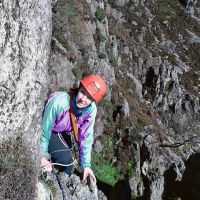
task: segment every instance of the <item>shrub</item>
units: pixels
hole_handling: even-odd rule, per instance
[[[103,9],[98,9],[95,13],[96,18],[101,22],[103,21],[106,15],[105,14]]]

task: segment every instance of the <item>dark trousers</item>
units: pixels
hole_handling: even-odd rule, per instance
[[[66,133],[59,133],[61,134],[56,133],[52,133],[51,136],[48,148],[49,155],[51,156],[51,161],[54,163],[58,163],[62,164],[67,165],[73,162],[73,154],[72,149],[71,151],[73,145],[71,139],[71,135],[70,135]],[[55,169],[56,167],[59,171],[63,171],[70,176],[73,168],[73,165],[67,166],[68,167],[64,167],[57,165],[55,165]],[[60,141],[59,134],[62,140],[61,142],[61,139]],[[63,143],[64,141],[64,145]]]

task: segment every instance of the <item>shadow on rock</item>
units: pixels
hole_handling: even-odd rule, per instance
[[[179,198],[182,200],[199,200],[200,198],[200,181],[199,183],[200,175],[200,153],[197,153],[190,156],[190,157],[185,163],[186,168],[181,181],[176,181],[176,173],[173,168],[173,166],[166,171],[164,176],[165,178],[165,188],[163,196],[163,200],[173,199],[177,199]]]

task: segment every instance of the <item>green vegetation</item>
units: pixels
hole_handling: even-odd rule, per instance
[[[68,14],[68,19],[72,24],[74,22],[75,24],[75,19],[77,16],[78,15],[77,12],[74,7],[68,7],[66,11]]]
[[[65,32],[70,31],[68,30],[69,25],[71,27],[75,25],[76,25],[78,19],[78,13],[76,9],[73,4],[68,4],[67,1],[61,1],[57,8],[59,11],[61,15],[60,19],[62,19],[58,22],[56,22],[56,24],[53,28],[53,37],[55,37],[62,45],[65,49],[69,51],[70,50],[70,46],[68,40],[69,39],[65,36]],[[74,35],[76,35],[78,33],[74,31],[73,34]]]
[[[124,171],[123,172],[126,177],[132,177],[136,176],[136,173],[135,168],[134,168],[132,159],[130,159],[131,157],[131,155],[125,155],[122,157],[122,161],[120,162],[124,163],[123,166],[122,165]]]
[[[106,40],[106,36],[105,38],[101,33],[100,30],[96,30],[98,31],[94,34],[93,33],[93,37],[97,45],[101,42],[104,42]]]
[[[105,14],[104,10],[102,9],[98,9],[95,13],[96,18],[101,22],[103,21],[106,15]]]
[[[171,21],[172,18],[174,18],[174,19],[180,15],[181,15],[181,12],[184,12],[180,10],[180,8],[179,1],[177,0],[173,1],[167,0],[163,1],[159,1],[155,4],[154,11],[156,14],[156,19],[158,22],[161,21],[167,20]]]
[[[109,153],[107,154],[110,154],[114,153],[114,148],[115,140],[116,140],[113,135],[108,133],[109,134],[106,134],[104,141],[104,146],[105,150]]]
[[[160,32],[161,33],[164,33],[166,38],[167,38],[175,43],[177,43],[178,38],[181,33],[183,39],[187,38],[188,40],[191,36],[188,34],[187,30],[191,31],[192,32],[197,35],[200,31],[200,27],[198,23],[190,16],[192,15],[187,14],[183,8],[180,4],[179,0],[172,1],[170,0],[166,0],[164,1],[158,1],[152,9],[151,11],[155,16],[155,17],[151,23],[155,26],[160,26],[160,31],[153,31],[153,33],[159,40],[161,36]],[[200,59],[199,55],[200,45],[198,44],[187,42],[187,49],[183,48],[183,46],[181,45],[177,45],[180,50],[179,49],[179,53],[180,59],[184,62],[186,62],[189,66],[195,70],[199,70],[199,63]]]
[[[192,94],[199,97],[200,96],[198,92],[199,91],[197,91],[194,89],[196,85],[197,88],[200,83],[199,76],[198,74],[191,71],[188,72],[182,75],[181,76],[180,84],[184,86],[186,90],[190,92]]]
[[[139,28],[140,27],[144,27],[148,26],[148,16],[147,18],[143,12],[143,15],[142,16],[138,15],[137,14],[138,9],[144,9],[140,6],[136,7],[138,8],[133,9],[133,5],[132,4],[134,3],[130,2],[126,4],[125,5],[122,9],[123,11],[123,13],[126,17],[126,28],[128,28],[133,29],[134,27],[132,25],[133,20],[137,22]]]
[[[193,69],[198,71],[199,70],[200,56],[200,44],[190,44],[189,46],[188,44],[189,50],[187,51],[187,55],[190,59],[189,65],[193,68]]]
[[[85,63],[77,63],[76,66],[76,68],[81,68],[81,69],[85,68]]]
[[[64,4],[60,4],[59,6],[59,10],[63,16],[63,17],[67,18],[68,22],[71,23],[76,23],[76,18],[78,17],[78,13],[76,9],[74,4],[72,3],[68,4],[70,3],[66,3]]]
[[[169,91],[172,89],[174,82],[173,80],[170,80],[166,82],[165,89]]]
[[[119,170],[112,164],[107,160],[104,158],[99,154],[95,154],[93,157],[92,164],[94,172],[97,178],[101,181],[110,185],[114,186],[117,181],[119,180],[120,174]]]
[[[157,3],[157,10],[160,12],[158,12],[160,19],[165,20],[172,14],[175,14],[175,12],[173,12],[173,9],[169,3],[170,2],[164,1]],[[175,3],[174,1],[173,4]]]
[[[110,53],[108,53],[108,57],[109,61],[113,66],[117,66],[117,59]]]
[[[83,62],[78,62],[75,67],[74,69],[73,67],[73,73],[80,79],[82,78],[83,72],[86,76],[86,74],[90,74],[91,73],[89,68],[88,67],[87,63]]]
[[[145,34],[144,40],[148,46],[149,45],[150,45],[155,42],[155,38],[153,34],[148,32],[148,33]]]
[[[64,48],[69,51],[70,50],[70,46],[67,39],[65,39],[63,35],[59,33],[61,32],[57,31],[59,30],[55,31],[54,30],[54,35],[53,35],[59,42],[60,43],[61,43]],[[54,41],[52,39],[52,44],[51,42],[52,46],[54,45]]]
[[[86,14],[90,14],[89,6],[84,1],[80,1],[74,0],[75,1],[69,0],[61,0],[63,1],[58,1],[54,9],[55,11],[53,12],[57,13],[55,17],[53,17],[53,37],[57,38],[57,39],[69,52],[71,49],[69,44],[71,43],[75,43],[82,50],[80,51],[84,50],[84,47],[83,42],[81,38],[84,37],[85,31],[85,22],[84,17]]]
[[[161,25],[165,32],[165,33],[170,39],[175,40],[177,39],[177,35],[173,33],[180,33],[185,36],[187,37],[188,33],[187,35],[186,29],[191,30],[193,30],[193,32],[199,32],[200,30],[198,23],[194,23],[194,21],[191,17],[191,16],[186,14],[183,9],[182,10],[178,0],[173,1],[169,0],[164,0],[166,1],[159,1],[157,2],[153,11],[153,14],[157,15],[156,16],[154,19],[155,22],[158,23],[160,22]],[[168,26],[166,27],[163,23],[166,19],[168,22]]]
[[[98,56],[99,58],[100,59],[106,59],[107,57],[107,55],[106,54],[101,52],[101,54],[100,52]]]
[[[114,107],[114,104],[112,102],[108,101],[104,98],[102,99],[98,102],[98,105],[102,106],[102,108],[103,106],[105,110],[109,111],[113,111]]]

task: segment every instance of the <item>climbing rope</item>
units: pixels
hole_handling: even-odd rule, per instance
[[[56,152],[67,151],[71,151],[71,153],[74,148],[75,150],[75,141],[73,136],[71,135],[73,134],[70,134],[72,142],[72,145],[74,145],[70,148],[66,145],[65,140],[64,142],[60,135],[60,133],[58,133],[58,136],[63,145],[67,148],[65,149],[60,149],[52,152],[51,154],[55,153]],[[74,157],[73,155],[73,162],[72,162],[68,164],[64,164],[51,162],[51,164],[52,165],[57,165],[61,166],[66,167],[74,165],[76,166],[77,162],[77,161]],[[50,165],[50,164],[48,164],[41,167],[44,168],[49,165]]]
[[[63,200],[67,200],[67,195],[64,189],[64,186],[59,176],[54,168],[52,170],[52,174],[55,175],[58,182],[60,188],[62,192]]]
[[[58,184],[62,192],[63,200],[65,200],[69,199],[69,198],[66,193],[64,189],[64,186],[61,180],[61,179],[56,171],[54,167],[52,167],[52,174],[55,175],[56,178],[58,182]],[[75,150],[75,142],[73,137],[72,134],[70,134],[72,143],[72,147],[70,149],[65,142],[61,137],[60,133],[58,133],[58,136],[63,145],[67,148],[65,149],[60,149],[55,151],[50,154],[52,154],[56,152],[67,151],[71,151],[71,153],[74,148]],[[72,162],[68,164],[64,164],[60,163],[50,162],[51,163],[43,166],[41,167],[44,168],[49,165],[51,164],[53,166],[57,165],[65,167],[68,167],[73,165],[76,166],[77,162],[77,161],[74,157],[73,155],[73,162]]]

